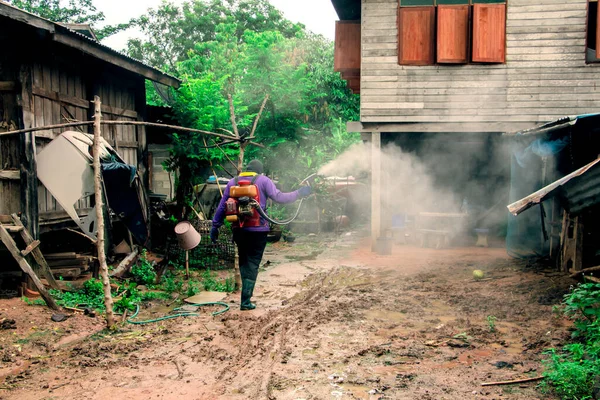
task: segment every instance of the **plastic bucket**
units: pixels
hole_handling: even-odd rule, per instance
[[[184,221],[177,224],[174,230],[177,236],[179,246],[184,250],[190,250],[194,248],[199,244],[201,240],[201,236],[195,229],[189,221]]]

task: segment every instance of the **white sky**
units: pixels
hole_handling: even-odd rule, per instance
[[[286,18],[294,22],[301,22],[310,30],[333,40],[335,25],[334,21],[338,19],[330,0],[269,0],[274,6],[281,10]],[[97,0],[93,2],[99,11],[104,12],[106,19],[105,24],[118,24],[140,16],[149,8],[155,8],[159,6],[162,0]],[[105,39],[102,43],[118,50],[124,50],[127,40],[131,37],[138,37],[142,35],[137,29],[130,29]],[[171,0],[180,5],[184,0]]]

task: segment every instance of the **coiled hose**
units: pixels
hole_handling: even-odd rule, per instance
[[[168,315],[161,317],[153,319],[138,321],[134,321],[140,310],[140,306],[136,304],[136,311],[131,317],[127,318],[127,322],[131,324],[141,325],[146,324],[153,323],[165,320],[177,318],[182,317],[199,316],[200,314],[193,312],[183,312],[175,314]],[[223,302],[209,302],[205,303],[193,303],[189,305],[194,306],[199,306],[197,307],[219,305],[224,307],[223,309],[213,312],[212,315],[215,316],[222,314],[230,310],[230,306]],[[177,311],[181,309],[181,307],[177,307],[172,311]]]

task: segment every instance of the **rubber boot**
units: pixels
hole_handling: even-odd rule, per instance
[[[248,279],[243,279],[242,282],[241,303],[240,310],[252,310],[256,308],[255,304],[251,303],[251,299],[256,281]]]

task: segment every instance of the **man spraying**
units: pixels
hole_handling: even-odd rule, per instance
[[[267,177],[263,175],[263,164],[256,159],[249,162],[244,172],[229,181],[225,189],[221,200],[215,214],[210,235],[212,242],[216,243],[219,233],[218,228],[222,226],[225,218],[233,224],[233,239],[238,248],[240,273],[242,279],[241,310],[252,310],[257,307],[251,301],[258,273],[259,268],[267,241],[267,235],[270,229],[269,224],[257,211],[255,205],[259,204],[262,209],[266,208],[267,198],[277,203],[291,203],[300,198],[307,197],[311,192],[310,186],[303,186],[294,192],[284,193],[277,189],[273,181]]]

